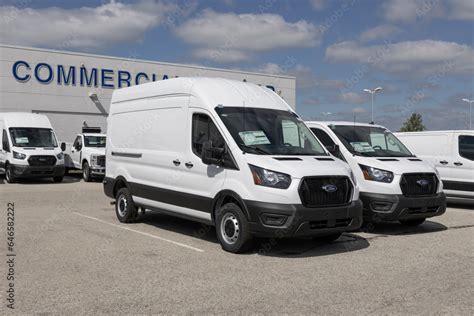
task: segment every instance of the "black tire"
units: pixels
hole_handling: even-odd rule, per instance
[[[65,170],[64,176],[65,174],[65,176],[69,174],[70,169],[66,167]]]
[[[360,229],[360,231],[367,233],[371,233],[375,230],[376,226],[375,222],[371,221],[364,221]]]
[[[6,167],[5,172],[5,180],[9,183],[15,183],[17,179],[16,178],[13,174],[13,169],[9,163]]]
[[[334,234],[319,237],[316,239],[324,242],[329,243],[336,241],[342,234],[343,233],[334,233]]]
[[[233,253],[239,253],[248,250],[252,245],[252,238],[248,222],[244,214],[239,206],[233,203],[228,203],[219,208],[216,212],[216,234],[223,250]]]
[[[61,183],[63,180],[63,176],[56,176],[58,177],[53,177],[53,182],[56,183]]]
[[[136,221],[138,216],[138,210],[133,201],[130,191],[126,188],[122,188],[116,193],[116,198],[115,209],[118,220],[123,223],[131,223]]]
[[[90,167],[87,161],[85,161],[82,166],[83,174],[83,178],[85,182],[90,182],[91,180],[91,172]]]
[[[404,225],[413,227],[421,225],[427,219],[423,218],[419,218],[421,219],[404,220],[400,220],[400,223]]]

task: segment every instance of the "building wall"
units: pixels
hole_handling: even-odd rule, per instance
[[[294,109],[295,105],[295,77],[289,77],[221,69],[207,68],[195,66],[163,63],[122,58],[30,48],[0,45],[0,112],[15,111],[21,111],[42,113],[48,116],[60,140],[70,142],[80,130],[84,121],[90,126],[99,126],[106,131],[106,117],[110,104],[111,94],[114,89],[154,80],[160,80],[177,77],[190,76],[221,77],[240,81],[244,80],[266,86],[272,86]],[[103,108],[94,103],[88,95],[95,92]]]

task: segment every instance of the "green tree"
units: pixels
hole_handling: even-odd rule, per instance
[[[400,130],[400,132],[408,132],[423,131],[427,128],[423,125],[423,122],[422,115],[417,113],[413,113],[405,122]]]

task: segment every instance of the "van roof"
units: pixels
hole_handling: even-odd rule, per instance
[[[473,134],[474,136],[474,130],[440,130],[438,131],[429,131],[409,132],[398,132],[395,134],[400,135],[417,135],[436,134],[457,133],[462,133]]]
[[[307,121],[304,123],[311,124],[318,124],[326,126],[334,125],[351,126],[358,126],[373,127],[377,127],[386,129],[385,127],[380,125],[367,123],[363,123],[350,121]]]
[[[194,96],[201,100],[202,105],[210,109],[214,109],[218,105],[226,106],[241,107],[245,105],[247,107],[268,108],[286,110],[293,110],[283,99],[270,89],[251,83],[219,78],[195,77],[181,77],[176,78],[147,83],[131,87],[115,90],[112,96],[110,113],[115,112],[122,102],[154,97],[179,96]]]
[[[4,121],[7,128],[14,127],[26,127],[47,128],[52,128],[52,127],[48,118],[46,115],[34,113],[24,112],[5,112],[0,114],[0,120]]]

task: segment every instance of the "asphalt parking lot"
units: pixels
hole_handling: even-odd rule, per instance
[[[10,310],[6,308],[7,244],[7,203],[14,202],[15,218],[15,311],[19,313],[184,313],[257,313],[405,314],[458,314],[472,315],[474,311],[474,205],[450,206],[445,215],[431,219],[418,228],[410,228],[395,224],[383,224],[372,233],[346,234],[333,244],[326,244],[311,240],[284,240],[273,242],[262,240],[255,251],[239,256],[222,251],[213,230],[199,224],[151,212],[145,214],[140,223],[124,225],[118,222],[109,199],[104,196],[101,183],[85,183],[77,176],[68,176],[62,184],[53,184],[48,180],[18,184],[7,184],[0,177],[0,199],[2,207],[0,248],[2,259],[0,264],[2,303],[0,314]]]

